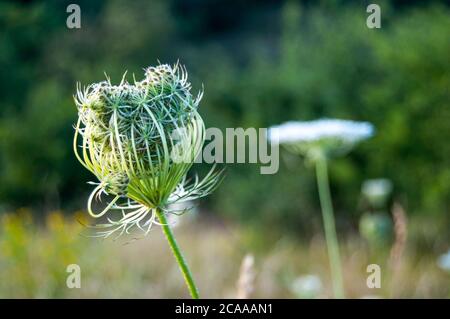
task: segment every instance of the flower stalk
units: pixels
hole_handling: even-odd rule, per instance
[[[317,183],[321,206],[324,226],[326,240],[329,259],[333,285],[333,290],[335,298],[344,298],[344,292],[343,283],[341,262],[338,241],[336,232],[335,221],[329,185],[327,161],[325,157],[315,160]]]
[[[185,260],[172,231],[163,212],[156,208],[156,215],[160,222],[162,226],[161,226],[167,240],[182,273],[187,286],[191,295],[193,299],[199,299],[199,293],[191,272],[188,265]]]

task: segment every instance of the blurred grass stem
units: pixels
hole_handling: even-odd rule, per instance
[[[199,299],[199,293],[190,270],[184,258],[172,232],[170,227],[164,214],[160,209],[156,209],[156,214],[162,226],[163,231],[170,246],[185,280],[187,286],[193,299]]]
[[[341,263],[334,216],[329,184],[327,161],[325,157],[321,157],[315,161],[317,181],[321,207],[322,211],[324,226],[326,240],[333,284],[333,290],[335,298],[344,298],[344,293],[342,273]]]

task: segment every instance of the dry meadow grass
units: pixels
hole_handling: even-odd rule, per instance
[[[144,239],[99,240],[81,236],[87,230],[76,221],[82,215],[78,214],[65,216],[58,211],[48,214],[44,223],[36,223],[27,211],[2,216],[0,228],[0,297],[5,298],[183,298],[189,297],[180,273],[165,240],[157,227]],[[247,275],[240,270],[243,257],[250,252],[254,257],[254,264],[251,268],[250,284],[251,298],[297,298],[290,287],[295,277],[306,274],[315,274],[321,278],[323,289],[316,297],[323,298],[331,297],[328,273],[328,263],[323,239],[318,234],[306,243],[286,236],[279,237],[248,228],[216,220],[188,219],[175,228],[175,234],[193,271],[203,298],[235,298],[238,293],[239,276]],[[387,249],[370,253],[366,243],[356,235],[348,238],[343,246],[343,264],[347,295],[351,298],[375,297],[388,298],[393,297],[444,298],[449,296],[450,275],[437,267],[435,255],[419,256],[412,247],[407,247],[395,271],[388,262],[389,254]],[[378,263],[382,270],[382,287],[378,289],[368,289],[366,283],[366,266],[371,263]],[[81,289],[70,289],[66,287],[67,265],[75,263],[81,267]]]

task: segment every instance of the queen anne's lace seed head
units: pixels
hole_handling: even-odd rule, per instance
[[[187,73],[184,67],[178,64],[172,66],[164,64],[145,69],[145,79],[129,84],[125,79],[125,75],[119,85],[112,85],[109,79],[83,88],[78,84],[75,100],[79,115],[74,142],[75,153],[82,164],[96,176],[99,182],[92,193],[88,203],[88,211],[95,217],[99,217],[112,210],[121,211],[123,216],[118,222],[110,219],[108,224],[98,225],[102,228],[112,228],[101,234],[106,237],[119,230],[128,232],[133,226],[149,230],[154,221],[154,208],[165,210],[167,206],[175,202],[191,200],[205,196],[211,192],[217,184],[221,174],[211,171],[204,180],[197,180],[192,184],[186,184],[186,175],[203,145],[205,137],[205,127],[197,109],[202,96],[201,91],[196,97],[191,94],[191,86],[187,79]],[[104,194],[115,196],[112,202],[99,214],[93,213],[91,207],[93,199]],[[77,142],[81,140],[81,152],[78,151]],[[178,156],[176,161],[172,156],[175,151]],[[125,200],[125,204],[117,204]]]

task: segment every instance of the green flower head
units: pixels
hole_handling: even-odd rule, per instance
[[[144,79],[130,84],[125,80],[125,73],[119,85],[112,85],[110,79],[81,88],[78,84],[75,99],[79,117],[75,130],[74,143],[74,151],[80,162],[97,177],[98,182],[88,201],[88,212],[94,217],[100,217],[108,213],[122,213],[119,219],[108,218],[108,223],[94,226],[103,230],[99,232],[100,236],[107,237],[114,233],[128,233],[135,227],[144,230],[146,234],[156,221],[155,209],[160,209],[167,213],[171,212],[168,208],[171,204],[193,200],[207,195],[213,191],[221,178],[222,174],[213,168],[202,181],[197,178],[190,184],[186,177],[188,172],[202,148],[205,138],[205,127],[202,119],[198,112],[198,106],[202,96],[202,91],[195,96],[191,94],[191,85],[187,80],[187,73],[185,68],[178,63],[173,66],[165,64],[147,68]],[[114,197],[101,213],[93,213],[92,204],[95,197],[100,198],[104,194]]]

